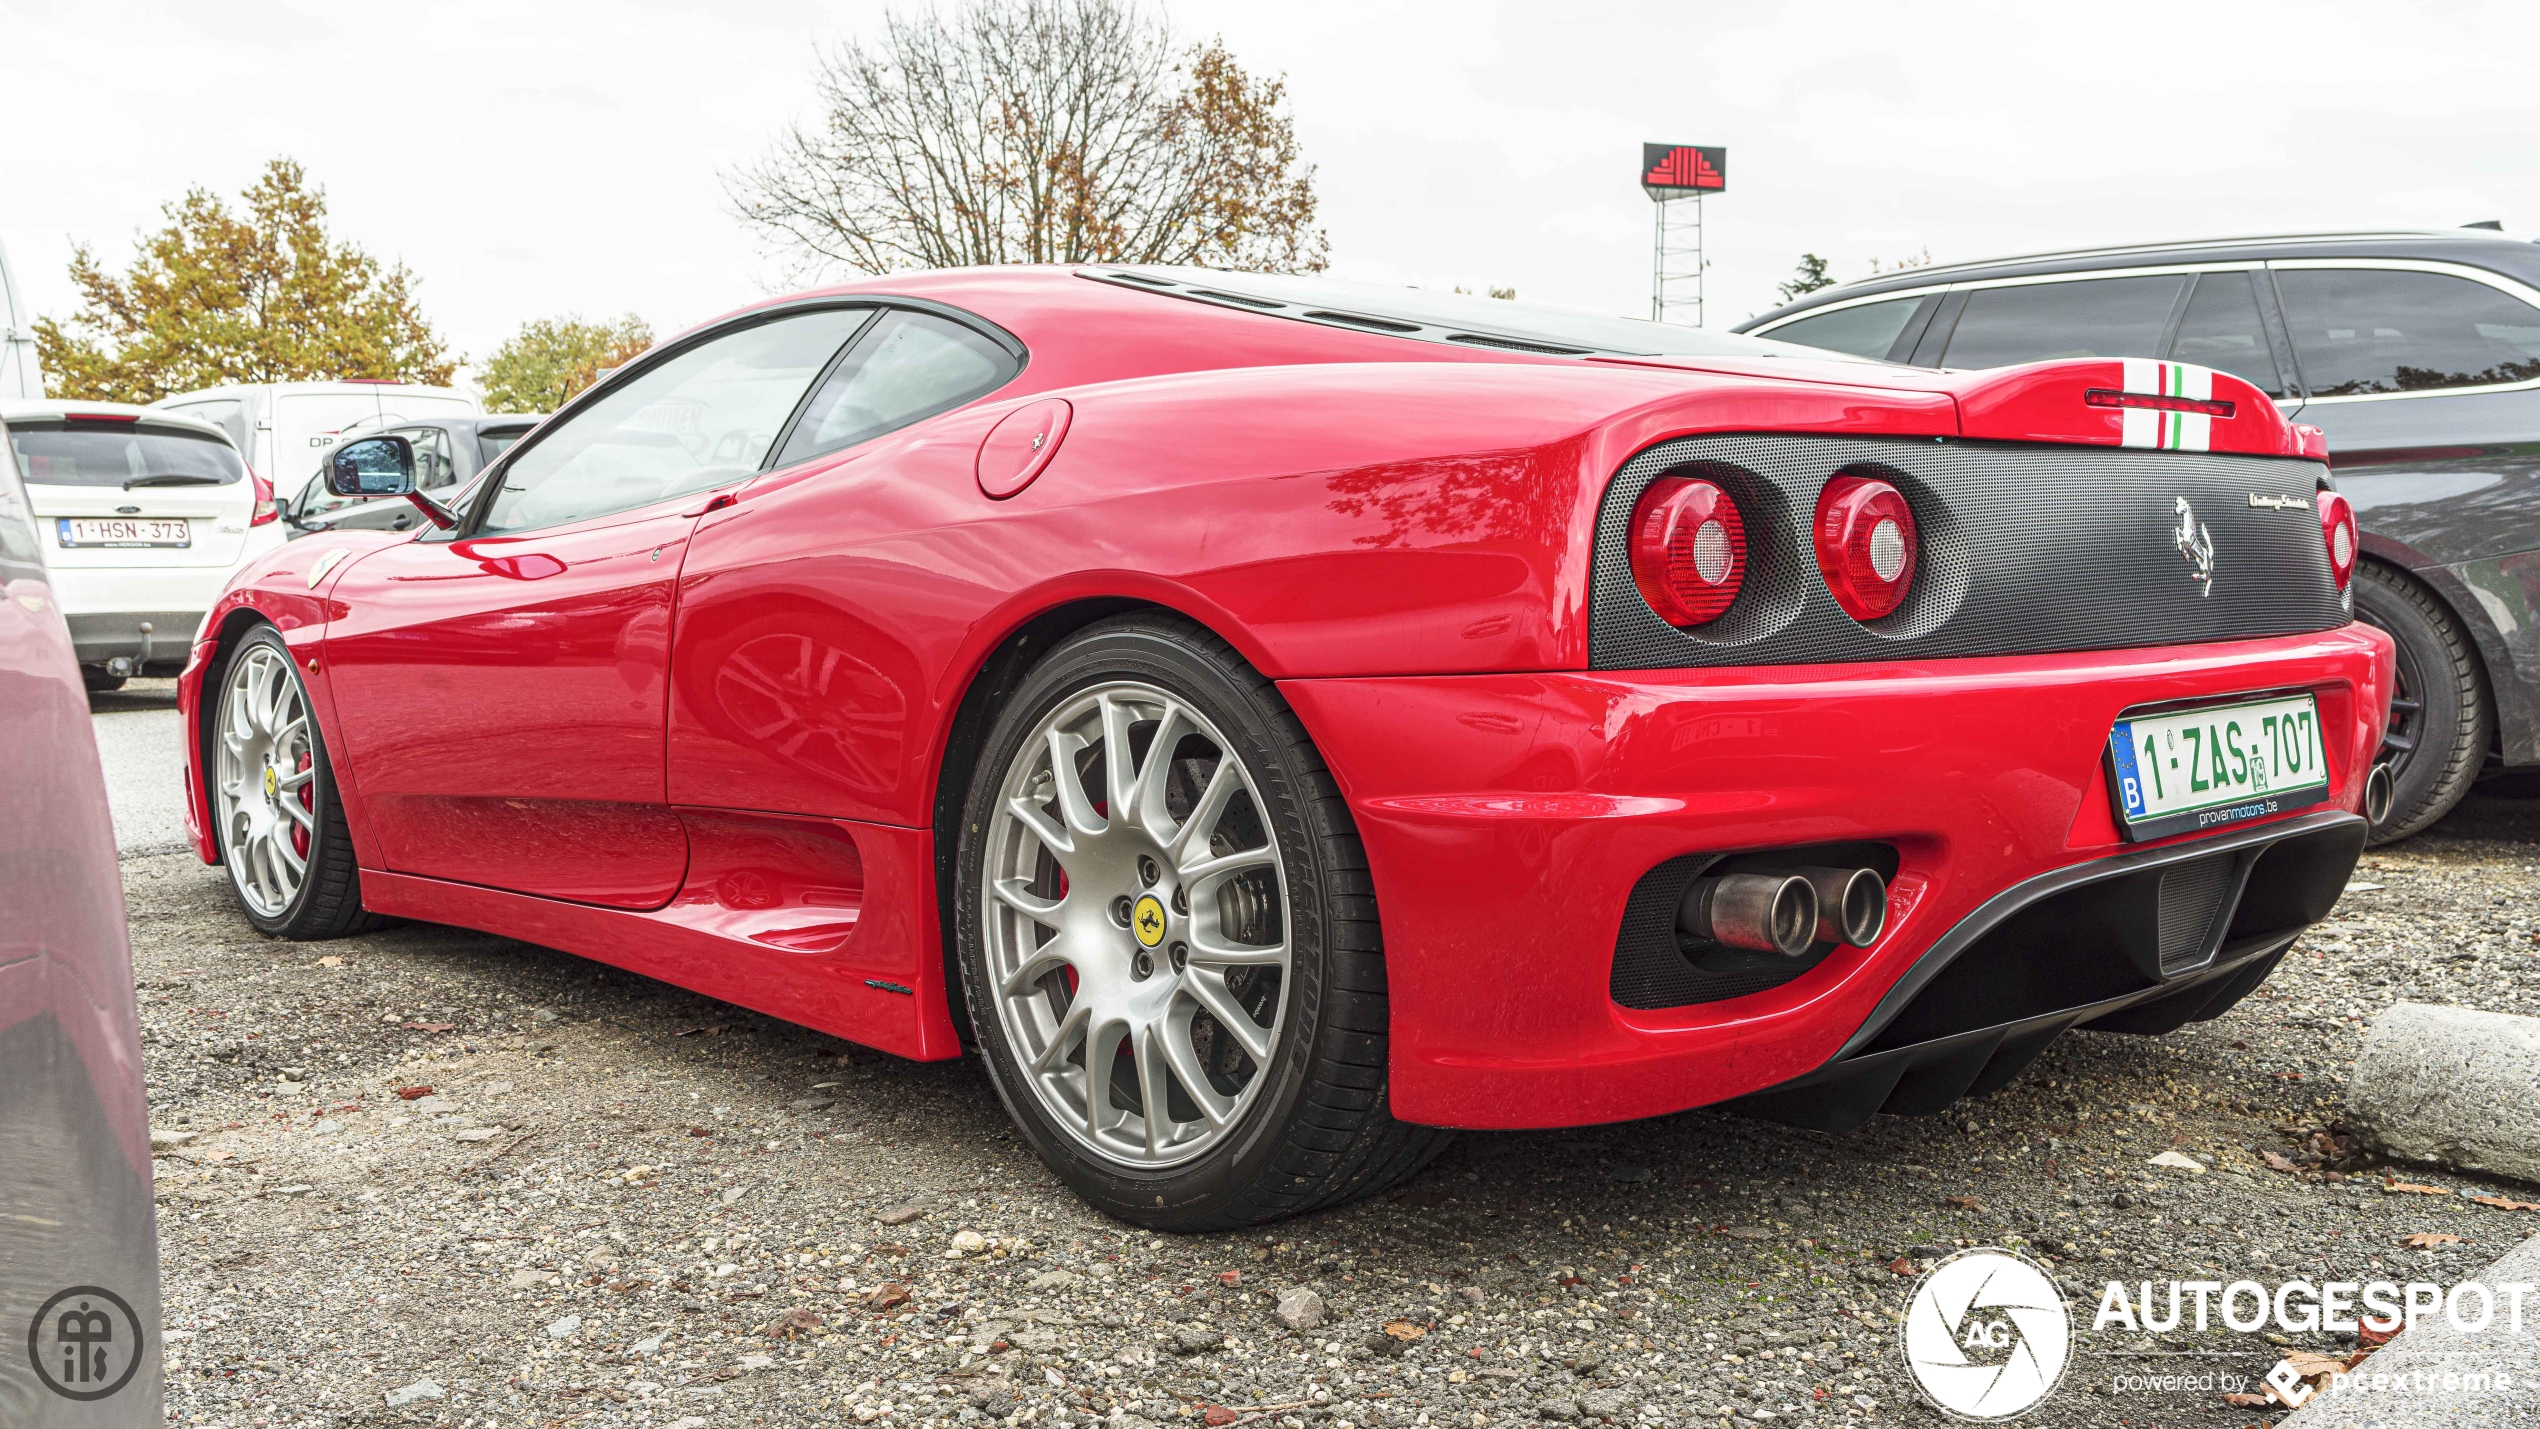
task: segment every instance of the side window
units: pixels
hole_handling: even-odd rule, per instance
[[[2061,358],[2106,357],[2157,357],[2170,313],[2187,279],[2182,276],[2162,275],[2017,285],[1971,291],[1940,364],[1951,368],[1985,368]]]
[[[2282,378],[2261,323],[2251,276],[2245,272],[2200,274],[2169,354],[2176,360],[2222,371],[2245,379],[2273,398],[2285,395]]]
[[[2463,277],[2403,270],[2287,269],[2276,274],[2297,361],[2313,397],[2437,390],[2540,379],[2540,312],[2497,288]]]
[[[1903,297],[1800,318],[1754,335],[1769,341],[1792,343],[1873,359],[1885,359],[1924,298]]]
[[[927,314],[893,309],[876,321],[813,396],[775,465],[785,466],[864,441],[994,391],[1012,376],[1016,364],[1005,350],[961,324]]]
[[[418,488],[427,490],[447,487],[455,481],[455,469],[448,436],[442,429],[435,427],[404,429],[397,434],[407,436],[414,446],[416,462],[416,479]]]
[[[505,470],[480,531],[485,534],[543,528],[596,517],[742,480],[758,472],[778,432],[815,379],[873,311],[868,308],[829,309],[762,322],[717,336],[668,358],[601,394],[523,449]]]

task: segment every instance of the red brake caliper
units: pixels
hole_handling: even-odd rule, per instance
[[[1064,983],[1071,1000],[1077,992],[1078,978],[1075,968],[1071,965],[1064,965],[1061,970]],[[1067,895],[1069,887],[1069,881],[1066,873],[1063,869],[1059,871],[1058,886],[1058,898],[1063,901]]]
[[[303,859],[307,858],[310,842],[310,831],[308,826],[295,824],[291,834],[295,850]],[[314,779],[302,783],[297,793],[297,797],[305,810],[314,815]],[[303,751],[298,756],[296,771],[305,772],[313,767],[313,755],[308,751]]]

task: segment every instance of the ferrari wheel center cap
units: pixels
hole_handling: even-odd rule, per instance
[[[265,767],[263,781],[265,794],[269,800],[278,796],[279,784],[277,770],[269,764]]]
[[[1161,901],[1152,892],[1139,897],[1133,906],[1131,914],[1131,927],[1141,946],[1151,949],[1160,945],[1164,939],[1167,923],[1166,911]]]

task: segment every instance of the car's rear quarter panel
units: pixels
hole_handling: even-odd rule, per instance
[[[1282,686],[1336,771],[1367,843],[1383,916],[1394,1021],[1392,1104],[1410,1120],[1475,1128],[1568,1125],[1644,1116],[1727,1099],[1810,1071],[1833,1054],[1895,981],[1941,934],[1993,895],[2031,876],[2120,850],[2101,763],[2111,724],[2131,707],[2282,689],[2317,695],[2337,808],[2356,809],[2389,696],[2390,645],[2378,630],[2352,625],[2316,634],[2147,650],[1860,665],[1295,681]],[[1626,898],[1641,875],[1672,857],[1858,840],[1891,843],[1901,854],[1888,929],[1869,950],[1844,949],[1783,987],[1721,1003],[1638,1013],[1616,1006],[1607,987]]]

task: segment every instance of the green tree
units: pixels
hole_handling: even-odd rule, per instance
[[[402,265],[386,268],[354,244],[329,240],[323,189],[309,187],[304,169],[289,159],[274,159],[243,196],[244,215],[199,186],[163,209],[166,227],[139,240],[137,257],[120,277],[108,273],[86,244],[76,247],[69,272],[83,306],[66,324],[42,317],[34,325],[52,396],[145,403],[173,393],[226,383],[370,378],[446,384],[453,378],[454,359],[418,309],[413,275]]]
[[[654,332],[644,320],[630,313],[611,323],[586,322],[577,315],[529,321],[492,353],[477,376],[489,412],[552,412],[596,381],[602,372],[621,365],[653,346]]]
[[[1835,281],[1828,274],[1828,260],[1811,253],[1804,253],[1800,258],[1794,278],[1779,285],[1777,289],[1782,302],[1787,303],[1809,293],[1834,285]]]

